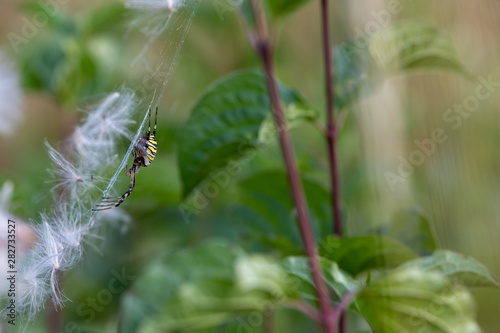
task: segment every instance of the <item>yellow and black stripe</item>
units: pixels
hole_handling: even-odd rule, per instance
[[[134,148],[134,162],[130,169],[125,173],[131,177],[129,188],[122,196],[116,197],[104,197],[100,203],[92,211],[100,211],[107,210],[120,205],[130,196],[135,186],[135,177],[141,166],[147,167],[155,158],[157,151],[157,142],[155,136],[158,111],[158,107],[156,107],[156,111],[154,128],[152,134],[150,129],[151,121],[151,109],[149,109],[149,122],[148,131],[138,139]]]
[[[146,154],[144,157],[144,162],[145,166],[148,166],[154,159],[156,155],[157,149],[157,142],[153,133],[149,138],[147,142],[147,149]]]
[[[155,137],[156,131],[157,116],[158,112],[158,107],[156,107],[155,123],[154,126],[153,133],[150,132],[150,119],[149,119],[149,123],[148,132],[149,136],[147,140],[146,149],[146,153],[144,157],[144,162],[145,166],[148,166],[154,159],[156,155],[157,149],[157,142]],[[151,115],[151,112],[150,110],[150,114],[149,118]]]

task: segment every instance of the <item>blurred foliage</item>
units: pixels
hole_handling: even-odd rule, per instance
[[[240,182],[239,209],[237,214],[238,218],[232,221],[235,228],[239,225],[241,229],[246,231],[252,239],[272,248],[278,249],[282,255],[290,255],[302,253],[302,241],[298,230],[295,226],[296,220],[293,203],[288,188],[287,174],[282,170],[269,170],[252,176]],[[321,185],[303,178],[304,191],[308,202],[313,231],[317,237],[323,238],[330,234],[332,215],[329,205],[330,194]]]
[[[362,314],[366,316],[375,331],[392,333],[403,332],[424,332],[443,333],[447,332],[468,333],[478,333],[482,331],[475,322],[475,313],[470,293],[462,286],[450,286],[445,276],[435,272],[430,273],[414,268],[401,268],[389,272],[375,281],[361,292],[358,297],[358,304]]]
[[[169,255],[159,262],[152,263],[141,276],[123,299],[123,313],[120,332],[186,332],[203,331],[236,319],[239,315],[249,314],[253,311],[262,311],[271,304],[274,308],[287,299],[292,299],[295,293],[293,286],[280,266],[264,256],[248,255],[240,248],[230,246],[224,242],[212,240],[208,243]]]
[[[426,255],[432,253],[436,248],[434,237],[431,231],[431,227],[429,221],[418,211],[413,210],[409,211],[402,211],[396,212],[390,222],[386,224],[377,227],[373,232],[393,237],[397,239],[421,255]]]
[[[107,4],[87,14],[78,22],[58,8],[53,9],[41,2],[26,2],[22,8],[26,14],[41,14],[48,18],[47,28],[40,33],[29,43],[21,54],[20,63],[22,82],[25,89],[47,92],[61,105],[71,107],[80,102],[82,98],[105,91],[109,91],[116,83],[125,78],[126,66],[118,67],[114,65],[123,48],[123,44],[115,33],[124,22],[125,16],[125,10],[121,4]]]
[[[370,53],[356,47],[355,43],[344,43],[335,47],[333,55],[335,82],[335,105],[337,109],[342,110],[347,107],[352,103],[359,101],[360,97],[367,97],[376,91],[381,83],[383,78],[382,70],[377,62],[375,61]]]
[[[390,238],[378,236],[362,236],[337,238],[333,236],[329,236],[319,244],[319,251],[320,255],[334,262],[337,262],[340,268],[354,276],[358,276],[361,273],[374,269],[389,268],[393,268],[409,260],[416,258],[418,256],[414,252],[398,242]]]
[[[280,16],[284,14],[290,13],[297,9],[297,8],[305,3],[310,0],[294,0],[290,1],[284,0],[268,0],[270,1],[266,1],[266,2],[270,8],[274,16]]]
[[[337,302],[344,296],[351,292],[355,292],[360,289],[361,284],[357,281],[348,273],[339,269],[337,263],[324,258],[320,258],[320,262],[324,273],[325,280],[328,286],[334,293],[331,295],[333,300]],[[309,301],[313,304],[318,301],[312,276],[311,275],[308,260],[306,257],[288,256],[282,261],[282,265],[285,271],[292,277],[298,278],[298,290],[301,296],[305,301]]]
[[[500,286],[498,280],[492,276],[488,269],[474,259],[454,252],[443,250],[437,250],[430,256],[420,258],[407,262],[402,266],[409,268],[417,268],[426,271],[436,271],[445,275],[453,282],[469,287],[496,287]]]
[[[183,196],[187,197],[205,178],[212,175],[213,171],[226,167],[224,176],[229,178],[238,172],[231,164],[235,164],[238,159],[250,153],[274,136],[274,128],[265,120],[271,117],[269,113],[270,104],[266,86],[265,76],[259,71],[246,70],[221,79],[206,90],[200,100],[191,111],[189,119],[179,131],[178,142],[178,159],[181,178],[184,185]],[[315,113],[310,111],[296,92],[281,85],[281,94],[291,120],[296,123],[302,119],[314,118]],[[214,186],[225,187],[221,183]]]
[[[429,69],[449,70],[463,74],[467,73],[458,59],[455,48],[451,39],[442,32],[427,26],[412,22],[403,22],[391,26],[375,36],[370,46],[370,51],[375,57],[377,61],[386,72],[396,74],[402,71]]]

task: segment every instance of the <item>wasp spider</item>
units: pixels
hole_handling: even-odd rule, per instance
[[[154,160],[157,150],[157,142],[155,137],[156,131],[158,107],[156,107],[156,111],[154,128],[152,134],[150,129],[151,121],[151,109],[149,109],[149,124],[147,132],[138,139],[133,149],[134,159],[133,165],[127,171],[128,165],[125,170],[126,175],[131,177],[129,188],[122,196],[114,197],[105,197],[97,207],[92,210],[96,211],[100,211],[109,209],[120,206],[132,192],[135,185],[135,177],[141,166],[146,167]]]

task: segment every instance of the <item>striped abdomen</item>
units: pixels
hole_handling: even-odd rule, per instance
[[[157,142],[155,138],[154,134],[150,134],[148,141],[147,139],[146,149],[146,153],[144,157],[144,162],[145,166],[149,165],[154,159],[156,155],[157,149]]]

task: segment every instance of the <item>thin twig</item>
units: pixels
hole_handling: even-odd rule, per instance
[[[344,321],[345,323],[345,318],[341,318],[345,316],[345,313],[350,305],[354,299],[356,295],[356,292],[352,291],[350,291],[343,296],[340,302],[336,305],[334,310],[332,314],[333,320],[335,323]],[[340,323],[340,326],[344,326],[344,325]]]
[[[332,48],[330,32],[329,11],[328,0],[321,0],[322,33],[323,41],[325,76],[326,102],[327,124],[327,134],[328,150],[330,166],[331,181],[332,199],[332,204],[334,219],[333,227],[335,234],[341,237],[343,234],[342,218],[340,200],[340,183],[337,148],[337,128],[335,122],[334,80],[332,56]]]
[[[263,333],[273,333],[274,331],[274,309],[271,309],[269,313],[264,316],[263,323]]]
[[[313,125],[319,130],[326,136],[328,132],[327,133],[327,129],[322,122],[316,119],[316,120],[313,121]]]
[[[340,313],[339,324],[339,331],[340,333],[344,333],[347,332],[347,325],[346,310],[344,310]]]
[[[47,323],[48,333],[59,333],[61,330],[63,318],[62,317],[62,309],[57,305],[55,300],[51,296],[48,301]],[[57,270],[56,273],[57,286],[57,290],[61,291],[63,289],[64,281],[64,272]]]
[[[322,35],[324,56],[325,84],[327,123],[327,138],[330,169],[332,198],[332,207],[334,219],[333,226],[334,233],[339,237],[343,237],[343,231],[342,216],[340,200],[340,181],[338,156],[337,147],[337,137],[339,130],[335,117],[335,106],[334,67],[332,59],[332,45],[330,31],[330,17],[328,0],[320,0],[321,6]],[[344,333],[346,330],[345,309],[339,308],[340,304],[334,308],[333,323],[338,326],[339,333]],[[343,118],[339,119],[342,124]]]
[[[329,293],[324,280],[321,267],[318,260],[315,240],[311,225],[310,219],[301,179],[296,163],[291,141],[287,128],[285,116],[280,103],[280,97],[278,88],[274,73],[273,53],[271,41],[268,35],[266,23],[260,0],[252,0],[252,4],[255,17],[258,40],[256,50],[262,61],[265,69],[272,110],[278,132],[280,145],[283,155],[292,193],[293,201],[297,211],[299,226],[307,254],[311,272],[318,296],[322,314],[322,324],[325,333],[332,333],[336,331],[332,321]]]

